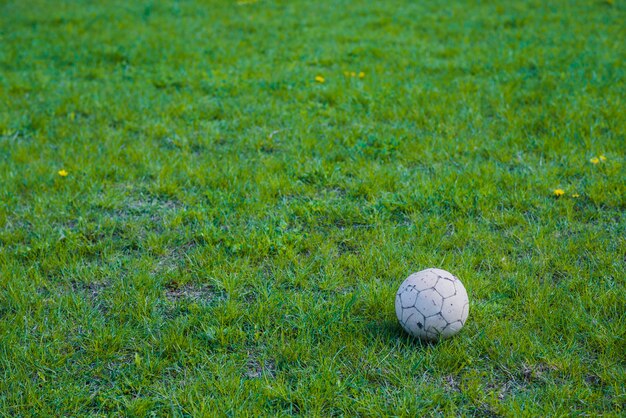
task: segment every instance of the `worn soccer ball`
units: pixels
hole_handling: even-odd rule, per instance
[[[396,314],[400,323],[406,332],[413,336],[424,340],[435,341],[452,336],[459,332],[466,322],[469,312],[469,300],[465,288],[459,279],[445,270],[430,268],[410,275],[401,285],[396,295],[395,304]]]

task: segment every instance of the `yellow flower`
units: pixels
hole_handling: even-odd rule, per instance
[[[581,195],[577,193],[573,193],[572,196],[574,198],[579,198],[580,196]]]
[[[590,159],[590,162],[593,164],[598,164],[600,160],[598,159],[600,158],[594,157]]]
[[[553,196],[559,197],[564,195],[565,193],[566,192],[562,189],[555,189],[553,193],[555,195]]]
[[[350,72],[350,76],[352,77],[356,77],[356,72]]]
[[[363,72],[359,72],[358,76],[361,80],[362,79],[365,77],[365,73]]]
[[[68,176],[69,172],[64,169],[62,169],[58,171],[58,175],[62,177],[64,177]]]
[[[325,78],[323,76],[319,75],[315,77],[315,81],[319,83],[323,83],[325,82]]]
[[[600,161],[604,162],[608,159],[603,155],[600,155],[599,157]]]

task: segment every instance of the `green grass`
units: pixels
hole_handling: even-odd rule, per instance
[[[0,416],[29,416],[306,415],[620,416],[626,412],[626,11],[625,1],[285,1],[102,1],[0,0]],[[468,324],[456,338],[426,345],[405,336],[395,318],[394,291],[409,273],[429,267],[448,269],[464,281],[472,302]]]

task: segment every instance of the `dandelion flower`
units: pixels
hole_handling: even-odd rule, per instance
[[[325,78],[323,76],[319,75],[318,74],[315,78],[315,81],[319,83],[323,83],[325,82]]]
[[[574,198],[579,198],[580,196],[581,195],[577,193],[573,193],[572,196]]]
[[[590,159],[590,162],[593,164],[597,164],[601,161],[600,160],[598,157],[594,157]]]
[[[58,171],[58,175],[62,177],[64,177],[68,176],[69,172],[64,169],[62,169]]]
[[[565,193],[566,192],[562,189],[555,189],[553,193],[555,195],[553,196],[559,197],[564,195]]]
[[[600,155],[599,158],[600,161],[604,162],[608,159],[603,155]]]
[[[350,72],[351,77],[356,77],[356,72]]]
[[[359,72],[358,76],[361,80],[362,79],[365,77],[365,73],[363,72]]]

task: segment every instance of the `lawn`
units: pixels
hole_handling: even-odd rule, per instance
[[[0,0],[0,416],[273,416],[277,415],[344,416],[623,416],[626,411],[626,2],[619,0],[442,1],[114,0]],[[409,338],[395,318],[394,297],[400,283],[412,272],[430,267],[447,269],[463,280],[471,301],[468,323],[456,337],[433,344]]]

